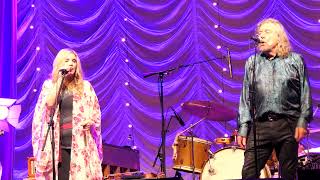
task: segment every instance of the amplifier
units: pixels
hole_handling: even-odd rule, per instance
[[[140,170],[139,152],[138,150],[134,150],[129,147],[125,146],[124,147],[112,145],[110,144],[103,144],[103,159],[102,166],[103,174],[106,178],[107,177],[111,174],[130,172],[135,172]]]

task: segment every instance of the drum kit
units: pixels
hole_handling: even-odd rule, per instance
[[[173,169],[176,170],[199,175],[200,179],[205,180],[234,179],[241,179],[242,177],[241,173],[244,160],[244,150],[237,145],[236,139],[237,134],[236,131],[229,137],[216,138],[213,142],[195,137],[192,135],[192,128],[201,122],[206,119],[222,122],[230,120],[237,116],[237,112],[230,108],[214,102],[204,101],[192,101],[181,104],[182,109],[187,111],[194,115],[201,117],[201,119],[184,130],[178,133],[173,144]],[[274,160],[274,157],[270,157],[270,159],[261,172],[260,178],[268,178],[277,177],[277,173],[271,169],[278,171],[277,160]],[[210,148],[212,144],[222,144],[223,148],[218,150],[215,152],[211,152]],[[308,161],[306,157],[310,157],[304,154],[299,157],[299,164],[301,164],[301,160]],[[309,129],[309,134],[313,133],[320,132],[320,129]],[[319,160],[318,166],[320,167],[320,160],[319,156],[313,154],[313,160],[315,155]],[[182,135],[186,132],[190,132],[191,136]],[[307,161],[305,164],[309,164]]]

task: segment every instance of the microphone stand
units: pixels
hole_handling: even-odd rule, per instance
[[[160,146],[158,148],[157,155],[154,161],[152,166],[154,167],[158,158],[162,159],[161,158],[161,153],[160,153],[162,146],[162,144],[160,144]],[[174,116],[171,116],[167,125],[166,130],[165,128],[165,133],[169,132],[168,131],[168,129],[170,125],[171,121],[173,117]]]
[[[50,113],[50,120],[48,123],[48,127],[47,129],[45,138],[44,143],[42,146],[42,152],[43,152],[47,141],[48,135],[51,128],[51,142],[52,158],[53,176],[53,180],[56,180],[56,176],[55,161],[55,153],[54,130],[54,122],[53,118],[55,114],[56,109],[58,104],[58,102],[62,88],[62,85],[64,81],[65,77],[65,75],[69,72],[62,72],[62,79],[60,84],[59,87],[58,91],[56,95],[55,103],[53,108],[51,108]]]
[[[158,75],[158,83],[160,88],[159,90],[159,94],[161,113],[161,119],[162,117],[161,126],[161,145],[159,149],[161,148],[161,154],[158,153],[156,157],[155,162],[156,162],[158,157],[160,157],[160,161],[161,163],[160,168],[161,166],[161,171],[164,175],[166,178],[166,171],[165,158],[166,160],[165,149],[166,136],[165,127],[164,111],[163,94],[163,86],[164,76],[175,70],[177,70],[181,68],[184,68],[195,65],[220,59],[225,59],[225,57],[221,58],[213,58],[208,60],[200,61],[193,63],[185,65],[181,65],[176,67],[171,68],[167,70],[156,72],[152,72],[145,75],[142,77],[147,78],[156,75]]]
[[[255,72],[256,66],[257,52],[256,48],[258,47],[255,47],[255,55],[253,65],[251,70],[252,72],[251,82],[249,87],[249,91],[250,109],[250,114],[253,122],[252,125],[253,134],[254,148],[255,169],[255,171],[256,178],[259,178],[258,165],[257,148],[256,150],[257,145],[256,138],[256,120],[255,115],[256,111],[255,100],[255,90],[256,92],[255,85]]]

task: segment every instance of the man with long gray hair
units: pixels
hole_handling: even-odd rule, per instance
[[[241,147],[246,148],[245,155],[245,159],[242,172],[243,179],[253,178],[257,178],[256,172],[261,172],[259,171],[264,167],[274,148],[280,163],[279,173],[281,177],[287,180],[296,179],[296,174],[298,162],[298,143],[307,133],[306,127],[312,117],[312,111],[310,90],[307,76],[302,56],[296,53],[292,52],[289,40],[282,24],[277,19],[269,18],[261,21],[257,26],[256,32],[258,39],[258,47],[259,52],[249,58],[246,63],[242,91],[239,108],[239,135],[237,138],[238,143]],[[252,125],[253,116],[256,123],[256,135],[257,165],[258,167],[256,171]]]

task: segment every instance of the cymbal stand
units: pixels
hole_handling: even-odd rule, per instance
[[[195,162],[194,157],[194,136],[193,129],[192,127],[189,131],[189,134],[191,134],[191,157],[192,163],[191,161],[192,167],[192,179],[195,180],[195,164],[194,160]]]
[[[204,117],[198,121],[190,126],[184,130],[180,132],[179,132],[177,136],[178,136],[188,131],[191,135],[191,154],[192,164],[191,162],[192,166],[192,176],[193,180],[195,180],[195,165],[194,160],[195,162],[194,157],[194,140],[193,127],[194,127],[201,122],[207,118],[205,117]]]
[[[195,126],[207,118],[205,117],[204,117],[195,123],[190,125],[189,127],[182,131],[178,133],[178,136],[186,132],[187,131],[188,131]]]

